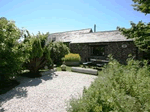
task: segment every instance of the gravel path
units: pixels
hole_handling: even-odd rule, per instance
[[[2,105],[0,108],[0,112],[3,112],[1,111],[5,110],[5,112],[66,112],[66,101],[67,101],[72,97],[79,97],[79,95],[82,95],[82,91],[84,86],[89,87],[91,83],[97,76],[83,74],[70,72],[61,72],[63,71],[59,72],[49,73],[48,75],[44,75],[40,78],[33,79],[29,78],[24,78],[24,81],[22,78],[18,79],[22,83],[19,85],[5,94],[1,95],[0,96],[0,101]]]

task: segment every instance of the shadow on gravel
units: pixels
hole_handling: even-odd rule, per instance
[[[41,82],[42,84],[42,80],[47,81],[48,80],[52,80],[54,75],[56,75],[53,71],[52,73],[47,75],[43,75],[42,77],[36,78],[28,78],[24,81],[26,82],[21,83],[17,86],[11,90],[4,94],[0,95],[0,105],[8,101],[9,100],[10,100],[14,97],[19,98],[23,97],[27,97],[27,92],[28,92],[25,87],[36,86],[38,86]],[[0,108],[0,112],[2,111]]]
[[[28,80],[25,80],[27,81],[23,84],[21,84],[21,87],[36,86],[38,86],[41,82],[42,84],[42,80],[47,81],[48,80],[52,80],[54,75],[56,75],[55,72],[53,72],[47,75],[43,75],[42,77],[36,78],[28,78]]]
[[[6,102],[14,97],[20,98],[23,97],[27,97],[27,90],[24,88],[20,87],[20,85],[17,86],[6,93],[1,95],[0,96],[0,104],[2,104]],[[1,111],[0,110],[0,112],[1,112]]]
[[[0,112],[5,112],[4,108],[2,108],[1,107]]]

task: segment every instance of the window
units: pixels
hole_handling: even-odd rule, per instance
[[[105,46],[100,46],[96,45],[98,46],[92,46],[91,48],[91,52],[92,56],[104,56],[105,48]]]

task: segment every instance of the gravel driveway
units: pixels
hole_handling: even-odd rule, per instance
[[[3,112],[5,109],[5,112],[66,112],[66,101],[67,101],[72,97],[78,97],[80,93],[80,95],[82,95],[82,91],[84,86],[89,87],[91,83],[97,76],[83,74],[70,72],[64,72],[60,71],[56,72],[47,74],[49,75],[44,75],[40,78],[30,79],[32,78],[21,78],[17,80],[21,82],[22,83],[15,88],[6,93],[7,94],[0,95],[0,101],[2,105],[0,108],[0,112]]]

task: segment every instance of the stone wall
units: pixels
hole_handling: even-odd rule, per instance
[[[90,56],[89,52],[89,48],[88,44],[70,44],[70,49],[71,53],[76,53],[80,55],[81,57],[81,61],[83,62],[87,60],[84,60]]]
[[[119,61],[121,63],[125,63],[127,58],[128,58],[128,55],[131,54],[136,57],[137,48],[136,47],[133,42],[113,42],[109,43],[106,52],[107,50],[107,55],[110,54],[112,54],[114,58],[115,59]],[[126,48],[122,48],[123,43],[124,44],[128,46]]]
[[[127,59],[129,54],[132,54],[133,57],[134,55],[136,59],[140,59],[142,57],[142,53],[138,52],[138,50],[134,44],[133,41],[127,41],[123,42],[111,42],[95,43],[86,43],[82,44],[84,43],[76,44],[74,43],[70,44],[70,49],[72,53],[76,53],[80,54],[81,58],[82,63],[83,62],[87,60],[84,60],[91,57],[91,47],[89,46],[94,45],[105,45],[105,56],[103,57],[107,58],[108,55],[111,54],[113,55],[114,59],[118,60],[119,62],[124,63],[126,62],[126,58]],[[122,45],[125,44],[128,46],[126,48],[122,48]]]

